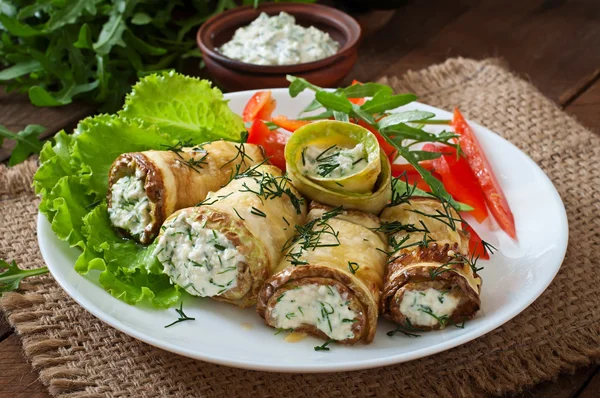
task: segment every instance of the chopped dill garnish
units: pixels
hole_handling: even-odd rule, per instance
[[[180,305],[179,309],[175,309],[179,316],[179,318],[175,321],[163,327],[167,328],[172,326],[178,323],[186,321],[195,320],[195,318],[189,317],[183,312],[183,307],[182,309],[183,302],[183,300],[180,304]]]
[[[329,349],[328,345],[334,342],[336,340],[330,339],[320,346],[315,346],[314,349],[316,351],[330,351],[330,347]]]
[[[358,263],[354,262],[352,262],[348,261],[348,268],[351,273],[354,274],[357,272],[360,267]]]

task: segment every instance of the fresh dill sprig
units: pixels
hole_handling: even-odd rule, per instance
[[[382,222],[380,226],[376,228],[370,228],[375,232],[381,232],[387,234],[394,234],[400,232],[414,233],[419,232],[428,233],[430,232],[422,220],[418,220],[422,227],[418,227],[413,224],[405,224],[399,221]]]
[[[461,227],[464,220],[460,215],[448,201],[443,198],[437,198],[442,206],[443,211],[436,209],[434,214],[426,213],[416,209],[408,210],[412,212],[432,219],[441,222],[449,227],[454,231]],[[453,216],[453,212],[458,216],[457,218]]]
[[[264,212],[259,209],[256,208],[252,206],[251,209],[250,213],[261,217],[266,218],[267,216]]]
[[[208,197],[203,200],[195,205],[197,207],[205,205],[211,205],[217,202],[220,199],[214,199],[210,197]]]
[[[179,318],[175,321],[163,327],[167,328],[172,326],[178,323],[186,321],[195,320],[195,318],[189,317],[183,312],[183,300],[180,304],[180,305],[179,309],[175,309],[179,316]]]
[[[320,346],[315,346],[314,349],[316,351],[330,351],[330,348],[327,346],[330,344],[336,341],[332,339],[330,339]]]
[[[357,272],[360,267],[358,263],[354,262],[352,262],[348,261],[348,268],[351,273],[354,274]]]
[[[172,145],[162,145],[160,146],[166,149],[164,150],[170,151],[176,154],[179,158],[183,160],[184,159],[181,155],[182,151],[183,153],[183,148],[188,147],[193,147],[194,145],[191,140],[188,140],[184,141],[178,140],[176,144]]]
[[[387,335],[391,337],[397,334],[398,333],[400,333],[408,337],[420,337],[420,335],[412,332],[418,331],[422,331],[422,330],[413,326],[410,320],[411,319],[405,318],[405,322],[402,324],[398,324],[396,328],[396,329],[393,330],[386,333]]]
[[[292,328],[276,328],[276,333],[275,331],[274,335],[277,335],[284,332],[288,332],[290,333],[294,331],[294,329]]]

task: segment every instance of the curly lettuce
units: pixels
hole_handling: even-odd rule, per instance
[[[230,110],[220,91],[211,87],[210,82],[169,72],[147,76],[136,84],[128,97],[124,108],[116,115],[100,115],[86,118],[80,122],[71,136],[62,131],[55,136],[54,141],[45,143],[40,155],[40,166],[34,177],[34,186],[41,199],[39,209],[48,219],[54,232],[60,239],[81,250],[74,269],[83,274],[93,270],[99,270],[99,283],[112,295],[130,304],[146,301],[157,307],[168,307],[180,300],[181,292],[162,272],[162,268],[152,254],[153,246],[142,246],[117,234],[110,224],[107,209],[108,172],[113,161],[123,153],[165,148],[180,141],[198,144],[215,139],[239,140],[244,129],[241,118]]]

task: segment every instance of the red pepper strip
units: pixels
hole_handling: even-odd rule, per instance
[[[295,132],[299,128],[311,123],[310,121],[300,120],[289,119],[285,116],[281,115],[277,115],[272,118],[272,122],[278,126],[282,128],[291,132]]]
[[[480,223],[487,219],[488,215],[485,198],[477,179],[464,156],[457,157],[455,148],[443,145],[427,144],[423,147],[424,151],[443,153],[441,157],[433,160],[435,171],[440,175],[445,188],[455,200],[460,201],[474,208],[470,213]]]
[[[407,163],[397,164],[391,163],[392,176],[397,177],[404,172],[417,172],[415,168],[411,164]],[[420,161],[418,164],[427,170],[432,171],[435,169],[433,160]]]
[[[358,124],[372,132],[375,136],[381,148],[392,161],[394,158],[396,153],[396,149],[383,138],[377,129],[374,128],[370,125],[362,120],[358,120]]]
[[[474,133],[458,109],[455,109],[453,119],[451,124],[458,135],[461,148],[466,155],[467,160],[478,181],[483,192],[489,209],[501,228],[511,237],[516,240],[517,236],[514,218],[506,198],[487,158]]]
[[[490,255],[483,244],[481,239],[472,227],[469,224],[465,223],[463,225],[463,229],[469,232],[470,236],[469,245],[469,251],[470,255],[478,256],[482,259],[489,260]]]
[[[286,165],[284,153],[284,149],[289,137],[290,136],[277,130],[270,130],[263,121],[257,119],[253,123],[249,130],[248,143],[255,144],[262,146],[270,163],[284,171],[286,170]]]
[[[354,104],[359,105],[359,106],[364,104],[366,102],[366,98],[349,98],[349,101],[353,103]],[[362,82],[355,80],[353,80],[352,85],[360,84],[360,85],[364,84]]]
[[[259,91],[253,95],[246,105],[242,114],[244,122],[251,122],[257,119],[269,121],[276,106],[276,101],[272,98],[271,91]]]

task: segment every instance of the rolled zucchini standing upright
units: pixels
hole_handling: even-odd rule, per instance
[[[320,121],[301,127],[290,137],[285,149],[286,167],[292,181],[300,192],[311,199],[333,206],[342,206],[346,209],[355,209],[375,214],[380,212],[391,198],[391,176],[389,160],[381,150],[375,136],[368,130],[355,124],[338,121]]]
[[[165,151],[148,151],[122,154],[114,161],[109,173],[109,186],[107,196],[109,217],[112,224],[126,235],[131,237],[143,244],[148,244],[153,241],[165,219],[178,209],[193,206],[206,198],[208,192],[216,190],[228,182],[232,174],[237,170],[244,170],[263,161],[264,157],[259,147],[251,144],[242,144],[226,141],[215,141],[205,144],[188,148],[177,146]]]
[[[266,281],[259,294],[257,305],[257,311],[267,325],[277,328],[306,332],[320,338],[336,341],[343,344],[368,343],[373,340],[376,330],[380,292],[386,259],[384,237],[373,231],[380,226],[379,219],[375,216],[357,211],[329,207],[312,202],[306,225],[296,227],[298,233],[287,245],[285,257],[278,266],[274,275]]]
[[[243,307],[254,305],[260,287],[279,263],[283,255],[281,248],[294,234],[294,225],[302,223],[306,215],[306,204],[279,169],[273,166],[259,165],[239,174],[226,186],[215,192],[211,192],[201,206],[181,209],[171,215],[162,226],[154,253],[164,267],[164,271],[173,282],[192,295],[204,297],[211,297]]]
[[[426,198],[411,198],[409,203],[404,203],[385,209],[381,215],[383,229],[389,233],[390,245],[392,252],[386,270],[382,294],[381,309],[383,316],[409,329],[413,327],[424,330],[439,329],[452,324],[462,324],[465,320],[474,316],[480,307],[480,297],[481,279],[471,267],[468,246],[469,238],[468,233],[462,231],[460,217],[451,206],[442,204],[439,200]]]

